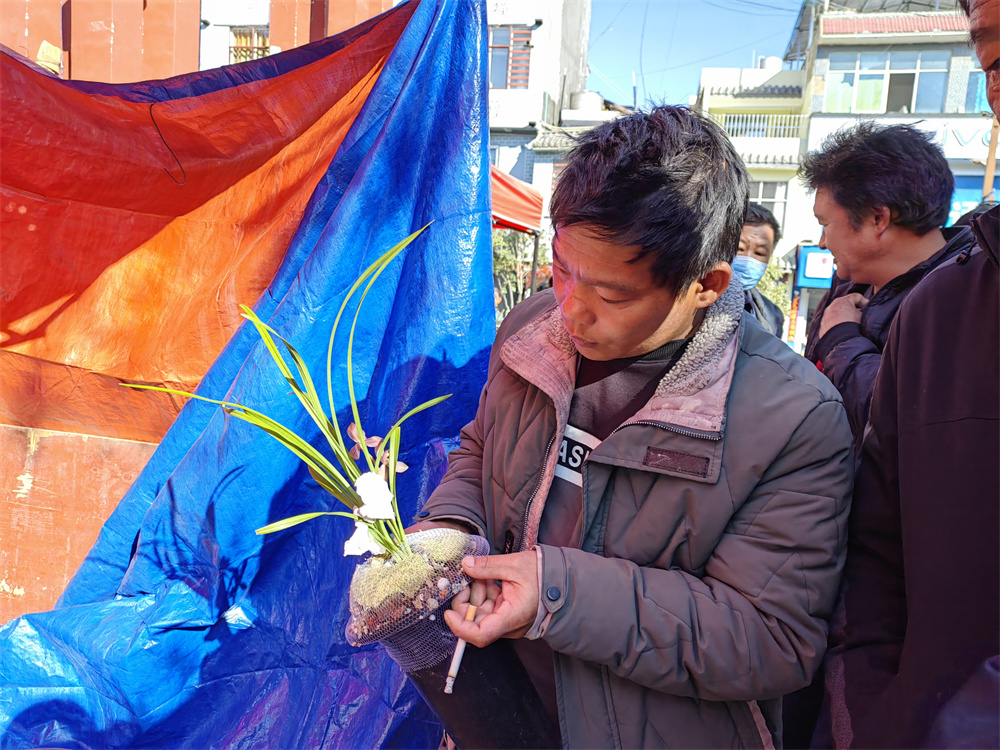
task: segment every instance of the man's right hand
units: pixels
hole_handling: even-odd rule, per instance
[[[824,311],[820,325],[819,334],[821,338],[832,328],[840,323],[849,322],[860,323],[862,318],[862,309],[868,305],[869,300],[862,295],[855,292],[833,300]]]

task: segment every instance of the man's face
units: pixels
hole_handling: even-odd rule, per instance
[[[641,249],[636,246],[620,246],[599,237],[585,225],[575,224],[558,228],[553,243],[553,286],[564,324],[578,352],[591,360],[604,361],[646,354],[670,341],[686,337],[692,331],[697,310],[690,287],[685,294],[679,297],[654,282],[651,272],[652,258],[648,256],[631,263]]]
[[[974,49],[986,76],[987,99],[994,114],[1000,118],[1000,0],[971,0],[969,20]]]
[[[753,258],[767,264],[770,260],[774,245],[774,229],[769,225],[755,225],[745,224],[742,230],[737,254]]]
[[[873,221],[867,220],[856,230],[851,223],[847,210],[837,203],[827,189],[821,187],[816,192],[814,207],[814,214],[823,229],[818,246],[831,251],[835,259],[838,276],[843,279],[849,279],[857,283],[874,283],[867,276],[869,265],[877,255],[877,249],[874,244]]]

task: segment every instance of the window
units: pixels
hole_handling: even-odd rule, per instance
[[[986,77],[984,71],[978,70],[970,73],[969,78],[965,106],[965,113],[986,113],[990,112],[989,104],[986,95]]]
[[[761,182],[751,181],[749,188],[749,198],[750,202],[756,203],[770,210],[778,221],[779,226],[783,227],[784,223],[785,207],[787,192],[787,182]]]
[[[943,111],[946,93],[950,50],[924,50],[899,52],[843,52],[830,54],[825,105],[825,112],[860,113],[939,113]]]
[[[249,26],[245,27],[231,27],[230,64],[254,60],[266,57],[270,54],[269,33],[269,26]]]
[[[986,77],[984,71],[977,69],[981,66],[978,59],[973,51],[971,62],[972,70],[969,75],[965,105],[964,112],[969,113],[986,113],[990,112],[989,104],[986,95]]]
[[[495,26],[490,28],[489,63],[490,87],[495,89],[514,88],[528,88],[531,29],[525,26]]]

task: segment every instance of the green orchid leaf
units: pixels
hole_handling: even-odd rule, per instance
[[[356,518],[353,514],[341,512],[312,512],[286,518],[260,528],[256,529],[255,533],[258,535],[264,535],[290,528],[318,517],[330,515],[351,518]]]
[[[397,426],[390,430],[386,438],[388,457],[387,473],[388,477],[388,482],[392,496],[392,505],[394,513],[394,519],[390,522],[394,538],[398,540],[400,546],[405,547],[406,551],[411,551],[400,516],[397,502],[395,482],[401,436],[401,429]]]
[[[326,438],[340,466],[353,482],[361,474],[354,461],[350,459],[349,452],[329,417],[324,411],[312,378],[304,360],[295,347],[259,319],[249,307],[241,305],[243,316],[253,323],[267,343],[269,350],[288,380],[298,398]],[[303,383],[301,388],[291,374],[273,343],[272,337],[279,339],[288,351]]]
[[[323,475],[340,491],[340,495],[331,492],[351,508],[359,507],[360,503],[351,483],[342,476],[326,457],[305,440],[271,418],[263,414],[238,403],[221,401],[174,389],[156,386],[132,384],[121,384],[130,388],[163,392],[186,397],[221,406],[228,413],[262,429],[281,443],[315,470]]]
[[[378,273],[407,246],[412,242],[427,228],[428,224],[410,235],[381,255],[375,262],[371,264],[349,289],[341,305],[331,330],[328,348],[327,367],[328,398],[332,415],[336,415],[336,409],[333,398],[332,369],[333,350],[336,334],[341,319],[347,307],[348,302],[360,286],[372,275]],[[349,343],[347,354],[348,360],[348,378],[349,394],[356,426],[362,433],[353,387],[353,375],[350,362],[352,348]],[[362,439],[361,449],[366,455],[366,460],[370,469],[374,471],[373,463],[364,444]],[[334,420],[334,428],[339,442],[343,443],[338,423]],[[351,340],[353,339],[353,328]]]
[[[253,324],[273,359],[278,366],[283,376],[297,394],[301,393],[301,387],[296,380],[273,340],[272,335],[278,336],[271,328],[261,321],[251,309],[245,305],[240,305],[242,316]]]
[[[403,422],[410,418],[412,416],[420,412],[438,404],[450,398],[452,394],[447,394],[427,401],[415,407],[402,416],[393,426],[393,428],[397,428],[401,426]]]
[[[313,469],[322,474],[338,491],[332,494],[353,509],[361,504],[352,486],[323,455],[304,439],[274,420],[260,413],[239,405],[238,409],[224,407],[228,413],[260,428],[276,439]]]
[[[324,489],[336,498],[350,507],[357,507],[356,502],[351,496],[343,492],[342,488],[330,481],[328,477],[321,473],[316,471],[312,466],[307,466],[308,471],[314,480]]]

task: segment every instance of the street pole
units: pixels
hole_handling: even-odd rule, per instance
[[[982,201],[986,201],[993,192],[996,159],[998,143],[998,137],[1000,137],[1000,123],[995,115],[992,121],[992,125],[990,141],[987,158],[982,193]]]

